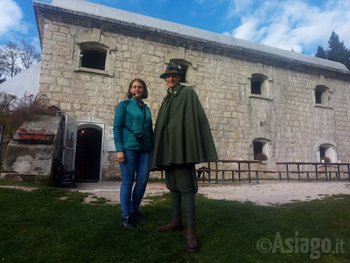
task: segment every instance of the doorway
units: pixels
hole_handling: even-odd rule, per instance
[[[76,154],[75,163],[75,182],[97,182],[100,176],[101,154],[102,134],[102,130],[98,127],[89,127],[83,126],[78,129],[77,136]]]

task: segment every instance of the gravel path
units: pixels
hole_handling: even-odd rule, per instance
[[[221,199],[238,201],[243,202],[252,202],[259,205],[268,206],[289,203],[297,201],[306,201],[316,199],[320,199],[329,196],[340,194],[345,194],[350,195],[350,182],[263,182],[259,184],[242,184],[235,186],[216,186],[202,187],[199,192],[208,197],[214,199]]]
[[[305,201],[324,198],[329,196],[343,194],[350,195],[350,182],[346,181],[336,182],[297,182],[261,181],[259,184],[251,183],[252,184],[244,183],[232,185],[217,185],[211,184],[199,185],[199,193],[211,199],[222,200],[229,200],[243,202],[250,202],[264,206],[270,206],[300,201]],[[89,195],[84,201],[88,203],[96,201],[96,198],[101,197],[106,199],[108,203],[116,204],[119,203],[119,196],[120,182],[103,181],[96,183],[80,183],[77,187],[69,190],[89,193]],[[148,183],[142,205],[146,205],[150,201],[149,197],[163,194],[168,192],[164,184],[160,183]],[[34,190],[35,188],[16,186],[0,186],[3,188],[13,188],[28,191]]]
[[[271,181],[265,182],[263,181],[258,184],[252,183],[251,184],[245,183],[234,185],[200,185],[198,192],[211,199],[223,200],[230,200],[244,202],[252,202],[259,205],[268,206],[289,203],[297,201],[306,201],[316,199],[320,199],[329,196],[341,194],[345,194],[350,195],[350,182],[287,182]],[[99,197],[104,197],[111,203],[119,203],[119,190],[120,184],[116,182],[100,182],[96,184],[79,184],[77,190],[81,192],[87,192]],[[164,184],[156,183],[149,183],[146,190],[145,197],[143,201],[143,205],[149,202],[148,196],[163,195],[161,194],[168,192]],[[89,198],[85,201],[89,202],[91,198]],[[92,197],[92,201],[97,200]]]

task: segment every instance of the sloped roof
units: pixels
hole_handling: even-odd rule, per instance
[[[41,63],[40,62],[38,63],[33,65],[29,68],[0,84],[0,92],[3,92],[14,95],[18,98],[21,98],[27,92],[35,95],[38,93],[39,89],[40,71],[41,67]]]
[[[203,43],[220,46],[240,52],[249,54],[251,56],[261,56],[268,57],[285,62],[297,63],[308,66],[344,73],[347,75],[350,73],[346,66],[340,63],[311,56],[289,51],[244,40],[183,25],[122,10],[101,5],[81,0],[53,0],[51,5],[43,0],[33,0],[34,7],[42,7],[72,14],[77,16],[81,16],[93,19],[97,19],[136,28],[143,30],[166,35],[178,37],[184,39],[196,41]]]

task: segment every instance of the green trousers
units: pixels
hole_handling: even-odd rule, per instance
[[[194,227],[195,223],[195,195],[198,191],[198,187],[194,164],[184,164],[182,165],[173,165],[165,167],[165,180],[167,187],[171,192],[172,204],[172,218],[182,218],[182,202],[186,215],[186,219],[187,227]]]

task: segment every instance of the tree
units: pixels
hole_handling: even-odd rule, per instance
[[[37,62],[40,61],[40,55],[39,53],[35,51],[34,46],[30,44],[23,40],[21,41],[20,50],[20,57],[22,64],[25,69],[28,69],[32,65]]]
[[[5,60],[4,64],[8,67],[6,69],[5,67],[5,72],[10,76],[8,77],[12,77],[20,72],[21,70],[19,66],[19,50],[18,46],[14,43],[12,42],[8,42],[4,50],[3,51],[2,56]]]
[[[6,55],[4,51],[5,50],[0,49],[0,76],[1,82],[2,82],[6,80],[6,76],[9,68],[9,63]]]
[[[16,96],[2,92],[0,92],[0,114],[9,114],[11,106],[11,105],[16,98]]]
[[[33,94],[26,93],[22,98],[16,100],[16,96],[0,92],[0,124],[5,127],[5,135],[7,136],[12,133],[13,134],[19,127],[28,117],[31,114],[36,110],[42,108],[41,104]]]
[[[333,31],[328,42],[329,47],[328,50],[328,59],[333,61],[337,61],[342,63],[345,64],[349,55],[349,51],[345,46],[342,40],[340,43],[339,36]]]
[[[12,42],[8,42],[5,47],[0,48],[0,80],[4,81],[3,80],[14,76],[19,73],[23,70],[28,69],[32,65],[40,61],[40,53],[36,52],[34,46],[28,43],[23,39],[19,44]]]
[[[11,126],[17,129],[28,117],[31,114],[36,110],[42,107],[39,100],[37,100],[37,97],[32,94],[28,93],[25,93],[23,97],[18,100],[15,100],[11,106],[10,109]]]
[[[321,46],[319,46],[315,55],[315,57],[324,58],[322,59],[327,59],[327,53],[325,49]]]
[[[328,44],[328,49],[326,50],[321,46],[319,46],[315,55],[317,57],[339,62],[347,66],[348,69],[350,69],[350,50],[344,45],[343,41],[340,41],[339,36],[333,31],[329,39]]]

